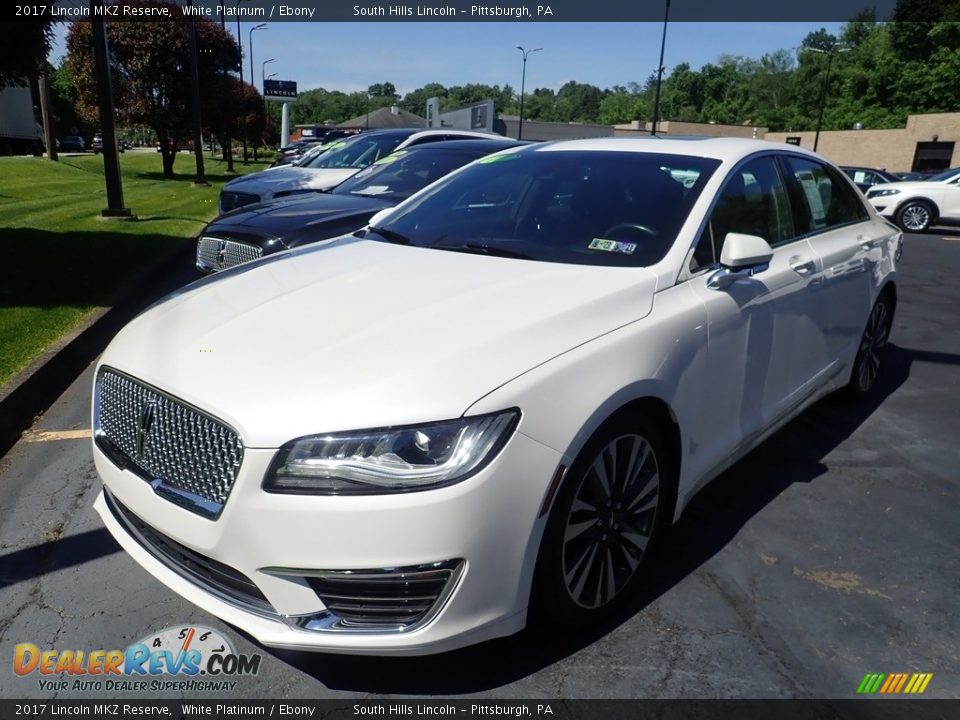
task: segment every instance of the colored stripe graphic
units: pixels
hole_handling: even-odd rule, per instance
[[[890,674],[878,673],[866,673],[856,689],[856,694],[920,694],[924,692],[932,679],[933,673],[894,673]]]

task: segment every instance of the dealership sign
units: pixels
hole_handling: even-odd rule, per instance
[[[297,85],[295,81],[290,81],[272,80],[268,79],[264,81],[264,99],[285,102],[295,101],[297,98]]]

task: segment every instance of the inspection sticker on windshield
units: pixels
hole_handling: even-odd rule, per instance
[[[381,165],[388,164],[394,162],[399,159],[406,154],[407,154],[407,150],[398,150],[391,154],[380,159],[375,161],[374,165]]]
[[[593,238],[587,249],[628,254],[633,254],[636,248],[636,244],[616,241],[599,238]]]
[[[486,156],[477,161],[480,164],[488,164],[510,160],[514,160],[520,157],[517,153],[497,153],[495,154]]]

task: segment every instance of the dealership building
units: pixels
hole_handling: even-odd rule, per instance
[[[904,128],[836,130],[821,131],[817,151],[837,164],[879,168],[894,171],[937,170],[960,165],[960,113],[909,115]],[[492,132],[508,137],[517,137],[520,129],[519,116],[497,115],[492,99],[441,112],[439,98],[431,98],[426,104],[426,118],[393,106],[379,109],[339,124],[340,128],[371,129],[392,127],[443,128]],[[658,134],[665,135],[740,137],[790,143],[812,150],[816,133],[812,131],[794,132],[770,132],[768,128],[751,124],[731,125],[663,120],[658,125]],[[549,122],[524,119],[523,140],[544,141],[607,137],[638,137],[650,133],[651,123],[643,121],[614,125]],[[309,134],[305,126],[298,126],[298,135]]]
[[[879,168],[897,172],[904,171],[937,170],[960,165],[960,147],[956,144],[960,137],[960,113],[938,113],[934,114],[910,115],[904,128],[888,129],[863,129],[836,131],[821,131],[816,151],[838,164]],[[815,132],[768,133],[766,139],[781,142],[792,142],[808,149],[813,149]]]

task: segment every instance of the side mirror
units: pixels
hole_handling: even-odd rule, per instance
[[[773,250],[763,238],[756,236],[738,233],[728,233],[725,238],[720,260],[721,268],[712,274],[707,281],[707,286],[713,289],[724,289],[741,279],[747,278],[765,270],[769,267],[769,262],[773,255]]]
[[[391,207],[389,208],[385,208],[373,215],[368,221],[367,226],[378,227],[392,212],[395,208]]]

